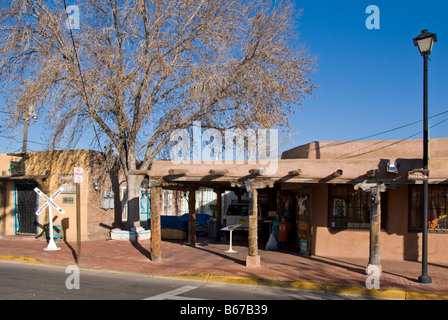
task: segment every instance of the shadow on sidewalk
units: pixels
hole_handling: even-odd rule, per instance
[[[338,260],[333,258],[329,258],[325,257],[326,258],[316,256],[312,256],[310,260],[315,261],[325,264],[344,269],[348,270],[348,271],[363,275],[365,274],[366,269],[367,265],[363,266],[346,261]]]
[[[239,265],[245,266],[246,263],[245,260],[239,259],[234,256],[230,256],[224,252],[219,252],[217,248],[207,248],[209,244],[222,245],[228,245],[224,242],[219,240],[215,240],[210,243],[208,238],[198,237],[196,242],[196,246],[193,246],[186,241],[182,240],[165,239],[163,241],[182,246],[186,246],[193,249],[207,253],[209,253],[221,258],[231,261]],[[236,247],[242,245],[240,243],[234,244]]]
[[[151,260],[151,252],[143,246],[140,244],[138,240],[134,240],[136,241],[130,241],[133,247],[138,250],[141,254],[150,260]]]
[[[213,250],[206,249],[205,247],[200,247],[196,246],[195,249],[210,253],[211,253],[219,257],[232,261],[237,264],[245,266],[246,262],[240,259],[238,259],[234,257],[230,257],[229,255],[222,253],[217,252]]]
[[[65,245],[69,248],[72,254],[74,261],[77,262],[77,254],[75,249],[65,240],[64,241]]]
[[[352,272],[362,275],[366,275],[366,270],[368,262],[366,260],[366,266],[347,261],[340,260],[333,258],[323,257],[319,257],[313,256],[312,259],[319,262],[336,267],[345,269]],[[396,277],[402,278],[415,283],[419,283],[416,279],[411,277],[389,271],[383,269],[381,273],[386,274]]]

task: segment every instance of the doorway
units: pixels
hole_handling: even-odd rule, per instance
[[[38,197],[34,189],[38,185],[33,182],[16,182],[14,185],[15,211],[15,230],[16,234],[33,235],[37,235],[38,231],[38,219],[35,213],[37,211],[38,201]]]
[[[310,256],[311,254],[312,238],[311,219],[310,200],[311,192],[307,189],[301,189],[297,195],[297,238],[299,249],[299,253]]]

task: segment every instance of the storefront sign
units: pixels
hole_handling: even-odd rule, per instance
[[[408,180],[428,180],[429,178],[429,170],[419,169],[415,170],[410,170],[408,173]]]
[[[74,204],[74,198],[72,197],[63,197],[62,199],[62,203],[65,204]]]

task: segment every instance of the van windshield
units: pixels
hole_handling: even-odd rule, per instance
[[[226,214],[232,216],[247,216],[248,214],[248,205],[229,205],[228,209]]]

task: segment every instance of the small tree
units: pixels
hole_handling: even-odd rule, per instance
[[[288,117],[315,88],[309,76],[315,66],[315,60],[296,41],[295,21],[299,13],[288,0],[271,1],[203,0],[78,0],[75,6],[67,6],[66,0],[2,0],[0,7],[0,79],[9,114],[8,121],[10,128],[16,127],[31,104],[39,115],[45,115],[52,149],[62,141],[74,145],[81,136],[91,135],[96,140],[113,146],[127,180],[130,222],[138,220],[138,194],[142,177],[129,174],[132,169],[150,169],[155,158],[167,143],[173,130],[187,128],[195,121],[201,121],[202,126],[221,129],[234,128],[288,126]]]

